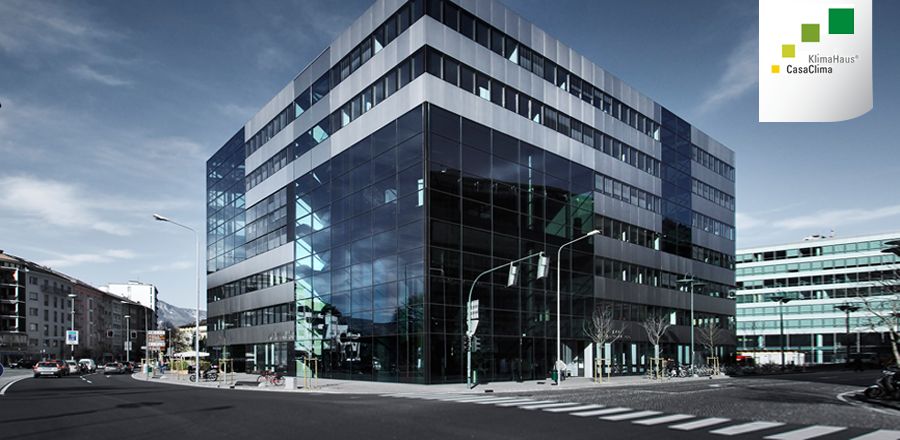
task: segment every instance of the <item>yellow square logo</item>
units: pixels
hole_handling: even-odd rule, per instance
[[[778,65],[772,65],[771,68],[771,72],[776,74],[780,72],[780,66]]]
[[[782,47],[782,57],[785,58],[794,58],[795,56],[795,45],[791,44],[783,44]]]

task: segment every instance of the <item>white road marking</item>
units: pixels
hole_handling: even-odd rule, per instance
[[[710,426],[723,423],[730,421],[730,419],[726,418],[717,418],[707,418],[690,422],[669,426],[670,429],[673,429],[687,431],[693,430]]]
[[[89,380],[87,380],[87,383],[92,384],[93,382]]]
[[[601,419],[612,421],[617,421],[633,419],[654,416],[662,413],[658,411],[637,411],[639,412],[621,414],[613,415],[609,416],[601,417]]]
[[[603,408],[603,405],[591,404],[587,404],[589,405],[584,405],[572,407],[555,408],[551,408],[543,409],[543,411],[556,413],[565,412],[581,411],[593,409]]]
[[[510,403],[523,403],[535,402],[531,399],[523,398],[515,398],[517,399],[512,399],[501,402],[474,402],[477,404],[489,404]]]
[[[892,430],[879,430],[860,436],[856,437],[850,440],[896,440],[900,439],[900,431]]]
[[[521,406],[520,409],[533,410],[537,409],[552,408],[577,405],[577,402],[562,402],[560,403],[553,403],[547,404],[531,405]]]
[[[881,408],[875,408],[865,404],[861,402],[857,402],[852,400],[849,400],[845,397],[849,394],[855,394],[863,392],[865,390],[861,389],[859,390],[849,391],[836,395],[837,399],[843,402],[853,406],[876,412],[883,414],[894,415],[896,414],[896,412],[889,410]]]
[[[471,399],[461,400],[455,402],[469,402],[482,404],[493,403],[498,403],[505,402],[513,400],[517,400],[519,399],[506,397],[507,398],[487,397],[483,397],[475,400]]]
[[[776,422],[767,422],[763,421],[761,422],[752,422],[731,426],[710,431],[710,433],[729,436],[767,429],[784,425],[784,423]]]
[[[556,403],[556,401],[539,401],[529,400],[531,401],[523,402],[513,402],[496,404],[496,406],[501,407],[507,407],[520,406],[532,404],[552,403]]]
[[[635,421],[632,423],[642,425],[649,426],[671,422],[693,418],[695,417],[694,415],[682,414],[673,414],[675,415],[670,415],[653,418],[644,420]]]
[[[3,387],[0,391],[0,395],[5,395],[5,392],[14,384],[19,381],[32,377],[33,376],[24,376],[19,378],[18,378],[11,381],[4,386]]]
[[[765,437],[766,439],[779,440],[805,440],[829,434],[847,429],[846,427],[842,427],[818,425],[813,425],[808,427],[803,428],[792,431],[786,432]]]
[[[570,415],[582,417],[586,417],[604,415],[619,413],[633,410],[629,408],[618,407],[616,408],[599,409],[597,410],[574,413],[570,413]]]

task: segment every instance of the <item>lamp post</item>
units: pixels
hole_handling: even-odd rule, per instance
[[[845,303],[834,307],[836,309],[841,311],[845,313],[845,317],[846,335],[845,339],[846,351],[846,362],[849,367],[850,361],[850,330],[849,321],[850,313],[858,311],[861,307],[847,303]]]
[[[691,374],[694,375],[695,348],[694,325],[694,295],[696,286],[703,286],[707,283],[700,281],[696,281],[693,276],[678,279],[675,283],[682,284],[688,284],[689,288],[690,306],[690,362],[689,362]]]
[[[782,294],[783,295],[777,295],[772,297],[771,300],[779,303],[780,331],[781,353],[781,364],[783,370],[785,366],[785,338],[783,322],[783,306],[791,300],[791,298],[787,298],[787,296]]]
[[[68,294],[67,296],[70,298],[71,306],[70,312],[71,324],[70,330],[74,332],[74,316],[75,314],[74,305],[76,294]],[[70,344],[71,350],[70,356],[73,361],[74,359],[74,344]]]
[[[477,326],[478,320],[473,315],[472,298],[474,292],[474,288],[480,278],[483,276],[496,271],[505,267],[510,267],[510,273],[508,279],[508,285],[512,285],[515,283],[517,271],[515,264],[535,257],[539,257],[537,278],[540,279],[546,276],[547,262],[547,258],[542,251],[506,263],[487,270],[481,273],[474,279],[470,288],[466,305],[466,324],[467,322],[466,336],[468,341],[467,360],[467,388],[472,388],[473,384],[472,369],[472,342]]]
[[[126,348],[126,362],[130,362],[131,341],[130,328],[130,315],[126,314],[124,317],[126,321],[126,344],[125,342]]]
[[[558,371],[556,373],[560,375],[558,365],[562,361],[561,354],[561,255],[563,248],[579,241],[600,233],[600,230],[595,229],[582,236],[561,245],[558,250],[557,263],[557,296],[556,301],[557,305],[556,342],[556,354],[557,360],[553,368]]]
[[[195,322],[195,379],[198,384],[200,381],[200,353],[199,346],[200,336],[199,332],[200,324],[200,298],[201,294],[200,289],[200,244],[198,232],[192,228],[179,223],[173,220],[158,214],[153,214],[154,219],[158,221],[167,222],[192,232],[195,238],[196,256],[195,266],[196,284],[196,299]]]

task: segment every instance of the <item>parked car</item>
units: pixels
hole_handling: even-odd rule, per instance
[[[118,363],[114,362],[110,363],[107,363],[104,367],[104,374],[108,375],[109,374],[120,374],[123,372],[122,365]]]
[[[67,373],[70,374],[80,374],[81,372],[79,364],[76,361],[72,360],[67,360],[63,362],[68,370]]]
[[[79,364],[86,366],[87,372],[92,373],[96,372],[97,368],[97,364],[91,359],[84,358],[86,359],[83,359],[79,360]]]
[[[62,366],[56,361],[47,361],[43,362],[40,362],[35,365],[32,370],[35,378],[49,376],[61,377],[65,374],[64,371],[66,368]]]

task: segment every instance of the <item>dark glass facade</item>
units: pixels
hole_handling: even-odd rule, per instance
[[[211,273],[229,266],[245,259],[244,202],[245,189],[244,182],[245,173],[244,160],[244,129],[242,128],[233,136],[207,162],[207,272]]]

